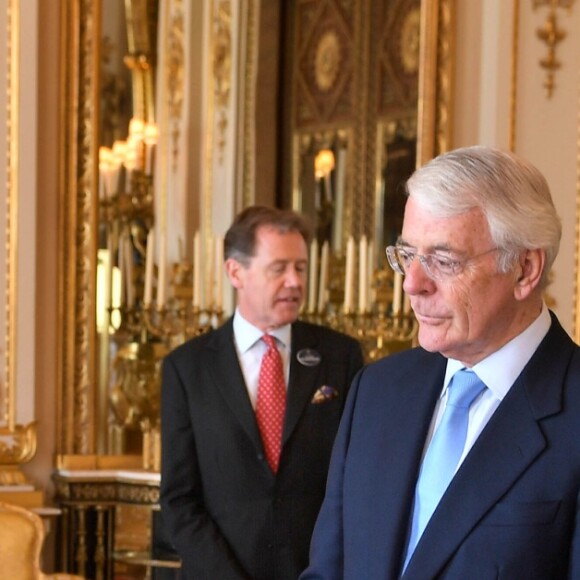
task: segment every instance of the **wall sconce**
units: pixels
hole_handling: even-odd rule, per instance
[[[575,0],[532,0],[534,9],[545,5],[549,7],[549,13],[542,27],[536,30],[536,35],[548,46],[548,53],[546,57],[540,60],[540,66],[546,70],[546,78],[543,85],[546,90],[547,97],[551,99],[555,84],[554,79],[555,71],[559,69],[561,65],[560,61],[556,57],[556,47],[566,36],[566,31],[558,27],[556,8],[564,8],[570,10]]]

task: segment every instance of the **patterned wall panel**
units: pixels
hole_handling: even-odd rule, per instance
[[[342,6],[331,0],[316,1],[312,0],[299,0],[296,9],[296,50],[293,56],[295,76],[294,81],[296,100],[294,124],[296,128],[317,127],[323,124],[352,122],[354,102],[356,96],[353,85],[353,62],[355,50],[355,37],[352,23],[353,3],[342,2]]]
[[[304,208],[303,202],[295,203],[310,189],[300,182],[304,175],[303,168],[291,166],[312,162],[316,147],[332,147],[339,132],[348,135],[347,170],[341,220],[346,234],[374,236],[377,225],[377,188],[380,183],[387,143],[379,143],[378,139],[404,129],[408,138],[410,130],[413,141],[416,137],[421,27],[421,0],[292,0],[287,5],[287,61],[285,91],[291,96],[286,105],[287,126],[284,141],[286,163],[292,167],[292,177],[286,176],[284,183],[293,193],[286,192],[285,199],[297,207]],[[383,130],[382,124],[394,122],[398,124],[395,129]]]

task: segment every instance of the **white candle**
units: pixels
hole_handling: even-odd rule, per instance
[[[221,236],[216,236],[215,241],[215,306],[217,310],[221,310],[223,303],[223,240]]]
[[[215,260],[213,259],[214,243],[213,237],[210,235],[207,240],[204,254],[206,259],[206,282],[204,300],[204,304],[206,308],[212,308],[214,299],[213,293],[214,289],[214,274]]]
[[[160,236],[159,245],[158,277],[157,300],[157,305],[160,309],[165,305],[166,267],[166,237],[163,231]]]
[[[122,273],[120,267],[116,266],[111,269],[111,306],[113,310],[111,318],[117,320],[119,316],[118,312],[114,312],[121,307],[122,303]],[[119,324],[112,324],[117,328]]]
[[[346,148],[342,147],[338,149],[336,165],[336,188],[334,204],[333,232],[332,239],[333,243],[332,245],[334,252],[339,253],[342,247],[344,200],[346,161]]]
[[[146,175],[152,175],[153,171],[153,165],[156,145],[158,137],[158,129],[156,125],[152,123],[147,123],[144,128],[145,157],[145,171]]]
[[[368,311],[372,311],[372,306],[374,302],[373,289],[374,274],[375,268],[375,263],[374,242],[371,240],[368,245],[368,276],[367,293],[367,297],[366,306]]]
[[[154,258],[154,245],[155,241],[154,230],[152,228],[148,234],[147,239],[145,273],[144,294],[144,298],[143,302],[146,307],[150,306],[152,297],[153,274]]]
[[[352,312],[353,300],[354,266],[355,256],[355,245],[353,237],[349,236],[347,243],[345,273],[344,304],[344,309],[346,313]]]
[[[399,272],[395,272],[394,275],[393,305],[392,307],[394,315],[400,312],[402,301],[402,289],[403,277]]]
[[[111,194],[110,187],[110,179],[109,177],[112,159],[112,151],[107,147],[101,146],[99,149],[99,198],[103,199]]]
[[[124,247],[126,268],[125,270],[126,278],[125,280],[126,288],[127,306],[131,309],[134,305],[134,292],[133,269],[133,249],[131,240],[131,236],[127,234],[124,239]]]
[[[130,120],[129,127],[129,133],[128,140],[134,144],[135,152],[135,167],[139,170],[143,170],[145,165],[144,154],[144,138],[145,124],[143,120],[135,117]]]
[[[313,313],[316,307],[317,291],[318,260],[318,242],[316,238],[311,242],[310,249],[309,265],[308,296],[308,312]]]
[[[367,240],[366,235],[363,235],[359,241],[359,275],[358,310],[362,315],[366,310],[366,304],[368,280],[367,271],[368,264],[367,245]]]
[[[328,241],[324,241],[321,252],[320,279],[319,284],[318,307],[317,309],[319,313],[324,312],[326,304],[326,290],[328,271],[329,247]]]
[[[200,308],[201,279],[201,248],[199,231],[196,231],[193,241],[193,281],[192,304],[194,308]]]
[[[124,306],[126,297],[125,296],[125,284],[126,272],[125,274],[126,267],[124,255],[123,235],[119,235],[118,244],[116,251],[119,276],[119,306]]]
[[[106,273],[105,277],[107,286],[106,299],[107,316],[109,316],[109,311],[112,306],[113,286],[113,257],[114,253],[113,246],[113,236],[112,232],[108,231],[107,236],[107,250]]]
[[[127,143],[124,141],[118,140],[114,142],[112,150],[113,155],[114,175],[112,190],[112,193],[119,193],[119,186],[121,171],[126,154],[127,148]]]

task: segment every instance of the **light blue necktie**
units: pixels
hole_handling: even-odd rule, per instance
[[[443,416],[425,455],[416,488],[412,527],[403,571],[405,569],[426,526],[454,475],[465,445],[469,418],[469,407],[476,397],[485,389],[485,385],[474,372],[463,369],[455,373],[448,388],[448,399]]]

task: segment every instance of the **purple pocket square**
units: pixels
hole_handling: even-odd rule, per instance
[[[319,388],[315,393],[311,401],[312,404],[319,404],[324,403],[333,399],[337,398],[339,395],[338,391],[334,388],[328,385],[324,385]]]

